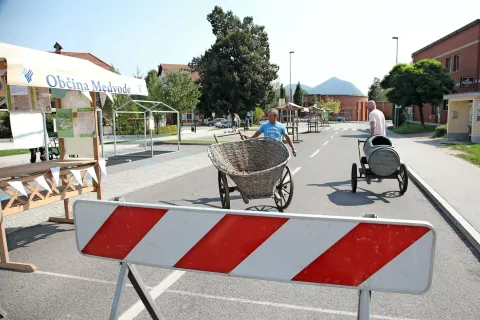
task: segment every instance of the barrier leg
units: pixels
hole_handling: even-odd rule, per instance
[[[120,264],[120,271],[116,289],[112,305],[112,307],[109,319],[112,320],[117,320],[118,316],[118,310],[122,293],[125,286],[128,266],[126,263],[122,262]]]
[[[129,272],[128,273],[128,277],[131,283],[150,315],[153,320],[163,320],[165,319],[162,315],[159,309],[152,298],[147,289],[135,266],[133,265],[128,265]]]
[[[7,313],[0,307],[0,319],[2,319],[6,318]]]
[[[370,316],[371,296],[371,291],[367,290],[360,290],[359,293],[359,298],[358,315],[357,319],[360,320],[370,320]]]

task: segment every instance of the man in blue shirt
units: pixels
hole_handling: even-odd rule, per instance
[[[284,135],[287,141],[287,142],[292,150],[292,154],[296,157],[296,150],[294,147],[293,142],[287,133],[285,126],[281,123],[277,121],[278,117],[278,111],[275,109],[271,109],[268,113],[268,122],[260,126],[259,130],[250,138],[257,138],[263,133],[265,137],[271,137],[281,142]]]

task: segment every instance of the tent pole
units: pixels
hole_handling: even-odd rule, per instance
[[[117,156],[116,141],[116,116],[117,114],[115,110],[113,112],[113,130],[114,146],[114,155]]]
[[[145,151],[147,151],[147,141],[146,143],[147,135],[147,127],[146,112],[144,112],[144,143]]]
[[[153,138],[152,129],[150,125],[150,120],[153,116],[152,111],[150,111],[149,114],[149,122],[150,132],[151,148],[151,155],[152,159],[154,155],[153,146]]]
[[[177,151],[180,151],[180,120],[179,113],[177,110]]]

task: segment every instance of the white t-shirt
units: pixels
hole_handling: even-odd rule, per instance
[[[386,135],[386,123],[384,115],[380,110],[376,109],[373,109],[369,114],[369,123],[375,122],[375,130],[374,135]]]

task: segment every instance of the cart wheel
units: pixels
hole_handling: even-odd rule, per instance
[[[357,164],[355,163],[352,164],[351,175],[351,180],[352,192],[355,193],[356,193],[357,185],[357,179],[358,181],[357,172]]]
[[[294,184],[289,166],[286,166],[282,173],[282,177],[279,183],[276,187],[276,190],[274,194],[274,200],[278,209],[282,212],[285,209],[290,205],[293,195],[294,188]]]
[[[406,192],[408,185],[408,172],[407,168],[405,164],[401,164],[399,170],[398,180],[399,182],[400,193],[403,194]]]
[[[218,174],[218,179],[219,191],[221,200],[222,208],[226,209],[230,209],[230,195],[229,197],[230,190],[228,186],[228,182],[227,178],[225,174],[219,171]]]

